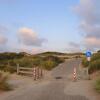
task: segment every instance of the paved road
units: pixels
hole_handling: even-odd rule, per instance
[[[45,79],[41,82],[36,82],[35,84],[31,84],[25,87],[23,87],[23,88],[13,92],[5,94],[5,95],[0,97],[0,100],[88,100],[85,96],[77,95],[69,95],[65,93],[64,94],[65,87],[69,85],[72,80],[69,79],[69,77],[72,73],[73,71],[73,67],[77,67],[77,69],[81,61],[79,60],[69,60],[55,68],[55,70],[54,68],[50,74],[50,77]]]

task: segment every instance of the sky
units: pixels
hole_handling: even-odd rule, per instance
[[[38,53],[47,51],[68,52],[82,52],[88,50],[94,51],[100,49],[100,12],[99,10],[100,0],[0,0],[0,52],[19,52]]]

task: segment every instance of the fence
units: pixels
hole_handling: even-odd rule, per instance
[[[35,80],[39,79],[43,77],[43,72],[42,68],[36,67],[30,68],[20,67],[18,64],[17,67],[17,74],[22,74],[26,75],[33,76],[34,80]]]

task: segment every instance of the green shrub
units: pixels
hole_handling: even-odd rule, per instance
[[[28,57],[24,57],[24,58],[18,60],[17,63],[22,67],[32,67],[33,65],[33,59],[32,59]]]
[[[2,90],[6,91],[11,90],[11,86],[7,83],[8,79],[8,73],[7,73],[0,71],[0,90]]]
[[[100,52],[98,53],[96,53],[92,55],[91,62],[95,61],[96,60],[100,59]]]
[[[4,70],[6,72],[8,72],[13,73],[17,71],[17,66],[11,66],[9,65],[5,67]]]
[[[82,60],[82,63],[83,67],[88,67],[89,66],[89,62],[87,60],[85,56]]]
[[[96,91],[100,93],[100,79],[97,79],[95,83],[95,86],[94,86],[96,90]]]
[[[86,57],[82,59],[82,65],[85,67],[89,67],[89,73],[92,73],[96,71],[100,70],[100,52],[98,53],[96,53],[92,55],[91,60],[89,63],[86,58]]]
[[[0,65],[0,70],[4,70],[6,66],[4,65]]]
[[[60,63],[64,62],[64,60],[65,59],[54,56],[47,56],[41,57],[39,56],[27,55],[24,53],[18,53],[20,54],[12,53],[4,53],[2,54],[1,52],[0,57],[0,70],[6,71],[7,73],[7,71],[11,73],[12,73],[16,72],[17,66],[18,63],[20,67],[27,67],[40,66],[44,65],[44,68],[49,69],[51,69],[55,67]]]
[[[65,61],[63,60],[65,59],[54,56],[47,56],[45,57],[44,57],[42,61],[41,60],[40,64],[44,69],[49,70],[53,69],[54,68],[59,64]]]
[[[68,57],[62,57],[62,59],[71,59]]]
[[[37,57],[39,58],[34,58],[33,61],[33,65],[37,66],[41,66],[41,62],[43,62],[43,58],[41,58]]]
[[[89,68],[89,73],[92,73],[96,71],[100,70],[100,59],[99,59],[97,60],[96,60],[90,63]]]
[[[47,70],[51,70],[53,68],[57,66],[57,63],[53,61],[49,61],[51,60],[42,62],[42,67]]]
[[[43,59],[47,61],[49,60],[59,63],[61,63],[65,60],[55,56],[47,56]]]

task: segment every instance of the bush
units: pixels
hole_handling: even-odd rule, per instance
[[[11,86],[7,83],[8,77],[8,73],[7,73],[0,71],[0,90],[5,90],[3,91],[11,90]]]
[[[40,65],[43,60],[42,58],[38,57],[25,57],[16,61],[16,64],[18,64],[23,67],[27,67],[40,66]]]
[[[83,66],[85,67],[89,67],[89,73],[92,73],[96,71],[100,70],[100,52],[98,53],[96,53],[92,55],[91,60],[89,63],[86,58],[87,57],[83,58],[82,63]]]
[[[29,58],[30,57],[25,57],[21,59],[20,59],[17,61],[15,62],[17,63],[22,67],[32,67],[33,65],[33,59]]]
[[[90,63],[89,68],[89,73],[92,73],[96,71],[100,70],[100,59],[99,59],[97,60],[96,60]]]
[[[91,57],[91,62],[95,61],[96,60],[100,59],[100,52],[98,53],[93,54],[92,59]]]
[[[64,61],[63,57],[62,59],[58,57],[54,56],[47,56],[43,59],[47,61],[50,60],[58,63],[62,63]]]
[[[57,66],[57,63],[53,61],[48,60],[50,61],[45,61],[42,63],[42,67],[47,70],[50,70],[56,66]]]
[[[17,67],[15,66],[11,66],[9,65],[5,67],[4,70],[6,72],[8,72],[13,73],[17,71]]]
[[[83,67],[88,67],[89,65],[89,63],[85,57],[82,59],[82,63]]]
[[[1,52],[0,57],[0,70],[6,71],[7,73],[7,71],[11,73],[12,73],[16,72],[17,66],[18,63],[20,67],[29,67],[38,66],[42,66],[43,64],[44,68],[49,69],[51,69],[55,67],[60,63],[64,62],[64,59],[54,56],[46,56],[42,57],[38,56],[27,55],[24,53],[18,53],[20,54],[12,53],[4,53],[2,54]]]
[[[40,67],[41,65],[44,69],[49,70],[53,69],[55,67],[59,64],[65,61],[64,60],[64,59],[54,56],[47,56],[44,58],[43,59],[40,63]]]
[[[5,65],[0,65],[0,70],[3,70],[7,67]]]
[[[95,83],[95,86],[94,86],[96,90],[96,91],[100,93],[100,79],[97,79]]]

